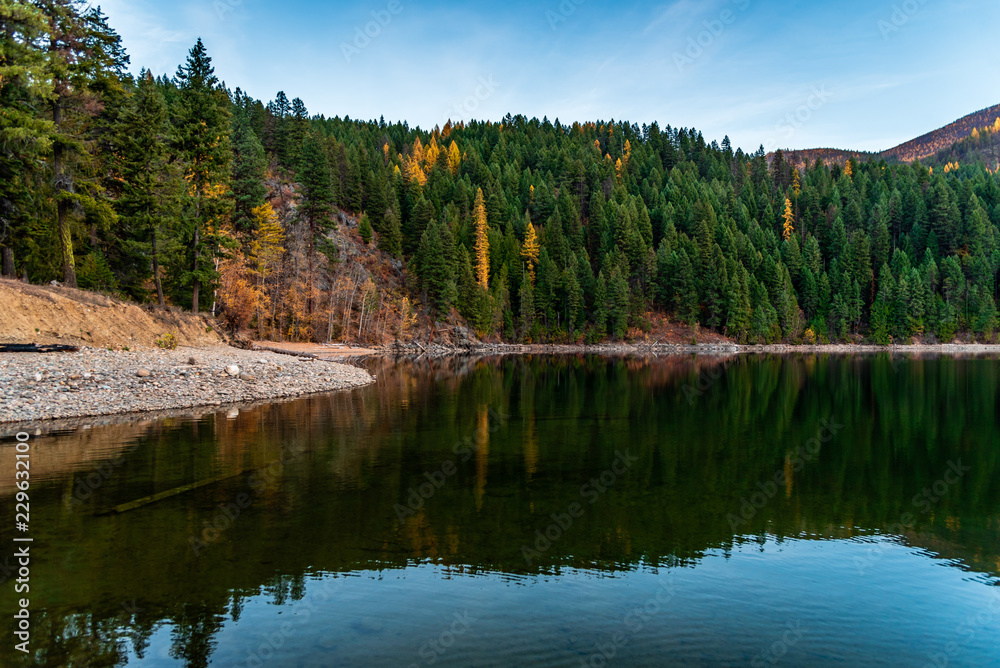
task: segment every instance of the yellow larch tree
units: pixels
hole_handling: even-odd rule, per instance
[[[432,137],[431,141],[425,152],[425,158],[424,171],[429,174],[438,160],[440,150],[435,138]]]
[[[262,205],[254,208],[250,211],[256,224],[256,230],[250,246],[251,256],[254,270],[261,284],[270,276],[284,251],[285,233],[272,206],[268,201]]]
[[[418,165],[422,165],[424,158],[424,148],[418,135],[415,139],[413,146],[412,145],[411,157]]]
[[[406,159],[405,164],[405,170],[404,175],[407,182],[411,182],[415,181],[421,186],[425,185],[427,177],[421,166],[419,161],[411,157]]]
[[[474,217],[476,240],[475,239],[476,270],[477,282],[484,290],[488,289],[490,262],[489,253],[488,222],[482,189],[478,188],[474,205]]]
[[[256,279],[256,296],[255,305],[258,336],[264,335],[265,321],[271,322],[262,316],[262,307],[275,303],[276,295],[270,294],[266,283],[277,267],[285,251],[284,245],[285,233],[271,204],[266,202],[263,205],[253,208],[251,212],[256,225],[256,229],[250,245],[250,262],[252,271]]]
[[[849,178],[853,178],[853,173],[852,160],[848,160],[846,163],[844,172]]]
[[[631,146],[630,142],[627,138],[624,145],[624,154],[618,161],[616,168],[619,180],[622,180],[624,174],[627,169],[631,151]]]
[[[532,284],[534,284],[535,278],[535,267],[538,261],[540,248],[536,232],[533,225],[529,220],[525,238],[521,251],[521,257],[527,262],[529,276]]]
[[[410,155],[404,160],[404,176],[407,182],[411,182],[416,180],[419,185],[423,186],[426,182],[426,173],[424,172],[423,165],[425,157],[425,150],[418,135],[414,141]]]
[[[452,141],[448,150],[448,160],[449,168],[452,174],[456,176],[461,163],[461,153],[455,141]]]
[[[787,241],[794,232],[795,215],[792,206],[791,200],[786,197],[785,206],[783,217],[784,221],[783,226],[783,238]]]
[[[794,171],[793,182],[792,187],[796,198],[800,197],[801,189],[801,183],[798,169],[796,168]]]

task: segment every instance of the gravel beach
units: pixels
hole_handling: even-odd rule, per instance
[[[62,418],[163,410],[275,399],[357,387],[373,383],[374,379],[367,371],[350,365],[300,358],[264,351],[216,347],[212,348],[144,349],[130,351],[84,348],[75,353],[0,353],[0,422],[27,422]]]

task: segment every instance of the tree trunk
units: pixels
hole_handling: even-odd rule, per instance
[[[53,150],[53,167],[55,186],[57,197],[57,216],[58,230],[62,258],[63,282],[66,286],[77,287],[72,241],[72,234],[69,224],[69,202],[59,195],[64,192],[71,191],[68,175],[64,173],[64,147],[57,140]],[[58,98],[53,105],[53,121],[57,134],[60,130],[62,111]]]
[[[309,295],[307,301],[307,310],[311,323],[313,312],[313,303],[312,292],[314,284],[314,257],[315,224],[313,217],[310,215],[309,232],[309,239],[307,243]]]
[[[198,259],[200,239],[200,193],[196,193],[196,214],[193,244],[194,255],[193,268],[192,309],[193,313],[199,313],[199,301],[200,281],[197,275],[198,269]]]
[[[16,278],[15,270],[13,249],[6,246],[2,248],[2,276],[9,278]]]
[[[159,271],[158,255],[156,230],[154,228],[152,232],[151,239],[152,244],[151,248],[153,276],[157,294],[158,303],[161,307],[165,306],[165,301]]]

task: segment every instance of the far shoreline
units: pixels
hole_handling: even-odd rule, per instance
[[[621,343],[584,344],[472,344],[459,346],[433,343],[399,343],[375,349],[361,357],[398,357],[486,355],[600,354],[611,355],[660,355],[683,354],[724,355],[753,354],[870,354],[877,353],[910,354],[928,353],[956,355],[961,354],[1000,354],[1000,344],[980,344],[976,343],[879,345],[871,344],[761,344],[745,345],[730,343],[677,344],[673,343]]]
[[[469,344],[461,346],[410,342],[374,348],[342,348],[331,360],[298,350],[280,351],[281,344],[247,350],[229,346],[185,347],[173,353],[153,348],[138,348],[126,354],[84,347],[77,353],[0,353],[0,373],[19,383],[19,400],[36,399],[48,405],[40,410],[17,411],[11,403],[14,394],[0,395],[0,436],[6,437],[19,430],[51,432],[55,430],[105,422],[146,421],[173,416],[196,416],[250,406],[287,401],[305,396],[365,386],[375,380],[367,371],[354,367],[368,359],[428,359],[452,357],[484,357],[530,355],[594,355],[638,357],[665,357],[675,355],[697,355],[728,358],[743,355],[862,355],[885,354],[905,356],[933,355],[966,356],[1000,355],[1000,344],[915,344],[882,346],[867,344],[787,344],[743,345],[723,343],[684,344],[664,343],[545,344]],[[39,384],[32,382],[38,364],[56,370],[53,381],[65,384],[82,372],[83,356],[100,352],[110,364],[107,370],[131,382],[73,406],[53,405],[51,395],[45,399],[32,392]],[[134,381],[137,368],[153,368],[153,379],[176,373],[180,368],[203,369],[211,390],[201,396],[179,395],[168,401],[139,402],[128,407],[123,395],[139,390]],[[258,383],[247,377],[255,391],[215,393],[217,383],[243,385],[225,373],[225,364],[238,362],[245,366],[252,362],[256,368],[282,369],[268,382]],[[192,353],[204,363],[197,366],[186,365],[186,358]]]

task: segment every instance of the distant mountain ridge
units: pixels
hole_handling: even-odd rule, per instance
[[[949,124],[889,149],[879,152],[869,152],[827,148],[788,150],[783,151],[787,160],[800,167],[814,163],[817,158],[828,164],[845,164],[848,159],[853,158],[860,160],[875,159],[884,159],[888,162],[896,162],[911,163],[916,160],[925,160],[949,148],[954,144],[970,136],[974,130],[994,125],[995,121],[1000,117],[1000,103],[967,115]],[[769,153],[768,160],[772,157],[774,153]]]

